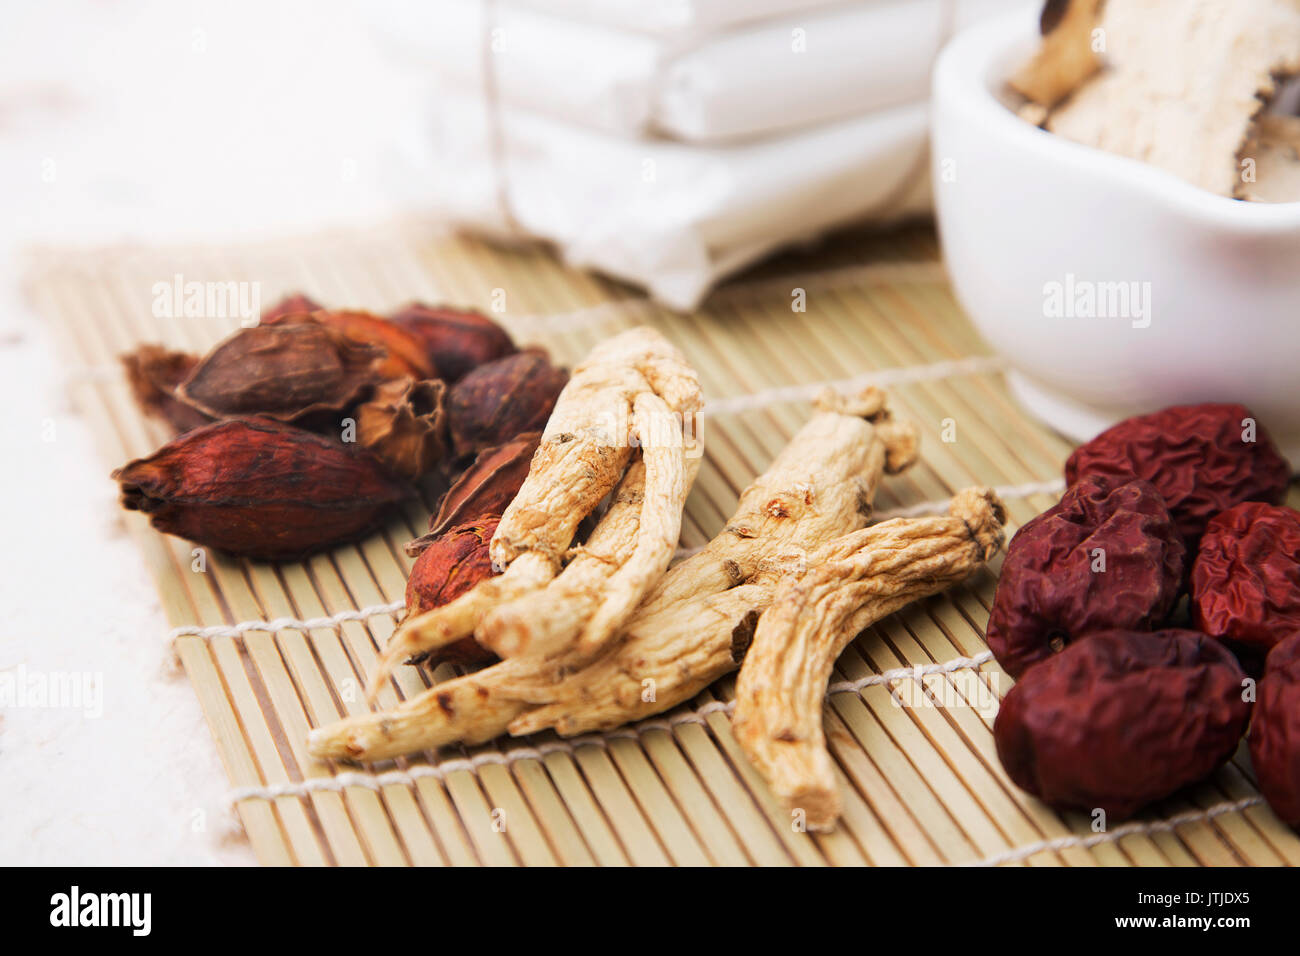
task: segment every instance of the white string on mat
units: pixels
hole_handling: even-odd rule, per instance
[[[969,862],[961,865],[975,867],[988,867],[1022,861],[1040,852],[1079,848],[1089,848],[1122,839],[1127,836],[1174,832],[1178,827],[1193,823],[1205,822],[1226,814],[1243,811],[1264,802],[1261,795],[1218,804],[1205,810],[1187,811],[1162,820],[1125,824],[1111,830],[1086,836],[1067,836],[1030,844],[976,861]]]
[[[372,617],[399,612],[405,608],[405,602],[398,601],[338,612],[328,616],[306,619],[283,617],[267,620],[253,620],[240,622],[233,625],[185,626],[175,628],[168,633],[168,641],[173,642],[179,637],[196,636],[208,640],[220,637],[239,637],[249,631],[268,631],[295,630],[304,631],[331,628],[345,622],[367,620]]]
[[[502,752],[486,752],[466,758],[451,758],[432,765],[420,765],[407,770],[393,770],[377,774],[360,771],[344,771],[331,776],[266,785],[235,788],[226,795],[230,804],[249,799],[269,800],[287,796],[304,796],[315,792],[336,791],[358,786],[373,790],[392,785],[410,785],[421,779],[431,778],[441,781],[450,773],[475,770],[484,765],[509,765],[521,759],[541,759],[554,753],[574,754],[578,748],[592,746],[607,748],[611,740],[632,739],[653,731],[670,732],[673,727],[685,724],[706,724],[705,718],[714,713],[731,713],[734,702],[715,701],[696,709],[687,709],[662,717],[654,718],[611,731],[518,747]]]
[[[1064,479],[1057,478],[1044,481],[1013,485],[994,486],[993,490],[1001,499],[1018,499],[1041,494],[1050,495],[1058,495],[1065,489]],[[951,503],[950,499],[939,499],[900,507],[876,513],[871,520],[875,522],[897,518],[914,517],[945,513]]]
[[[1005,371],[1008,364],[1005,358],[998,356],[975,356],[929,364],[879,369],[848,378],[795,385],[774,387],[747,394],[706,401],[701,413],[705,415],[732,414],[764,408],[772,404],[809,402],[827,388],[843,393],[854,393],[868,386],[887,386],[959,376]]]
[[[229,792],[226,800],[232,804],[249,799],[269,800],[287,796],[303,796],[322,791],[339,791],[348,787],[361,786],[374,791],[393,784],[408,785],[425,778],[443,780],[448,773],[475,769],[487,764],[508,766],[516,760],[541,758],[553,753],[574,754],[578,748],[590,746],[608,747],[610,740],[635,739],[654,731],[670,732],[676,726],[691,724],[707,726],[706,717],[717,713],[732,714],[735,701],[713,701],[696,708],[681,708],[666,715],[647,719],[614,730],[513,748],[503,752],[487,752],[467,758],[453,758],[431,765],[422,765],[406,770],[393,770],[377,774],[359,771],[344,771],[331,776],[260,786],[239,787]],[[893,669],[855,680],[832,683],[828,688],[828,694],[855,693],[868,686],[967,669],[976,670],[993,657],[989,651],[970,657],[957,658],[946,662]]]

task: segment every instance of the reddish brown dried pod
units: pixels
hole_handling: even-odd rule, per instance
[[[1193,626],[1216,638],[1234,642],[1263,653],[1284,638],[1300,630],[1300,513],[1286,507],[1251,502],[1236,506],[1212,518],[1200,543],[1191,577]]]
[[[303,293],[290,293],[268,308],[262,311],[260,320],[262,324],[274,324],[285,316],[315,312],[324,308]]]
[[[388,475],[373,457],[323,437],[267,419],[229,419],[198,428],[168,443],[148,458],[134,460],[112,474],[121,485],[123,508],[149,513],[152,525],[160,531],[251,558],[291,559],[358,536],[373,527],[391,504],[411,493],[409,487]]]
[[[414,480],[432,471],[445,453],[445,383],[436,379],[417,382],[409,378],[399,378],[377,386],[371,398],[358,406],[355,412],[357,427],[356,438],[358,443],[378,458],[395,474]]]
[[[987,642],[1003,669],[1015,677],[1072,642],[1095,631],[1119,628],[1144,631],[1162,623],[1177,599],[1184,566],[1184,546],[1159,493],[1149,482],[1087,475],[1066,491],[1059,503],[1025,524],[1011,540],[1000,577],[987,629]]]
[[[499,521],[499,515],[489,515],[474,522],[458,525],[432,538],[413,565],[406,589],[407,616],[422,613],[450,602],[493,574],[489,550],[490,541]],[[445,661],[469,666],[483,664],[496,660],[495,655],[480,646],[471,636],[438,650],[435,656],[424,655],[418,658],[432,666]]]
[[[448,400],[448,414],[454,454],[460,458],[506,442],[525,432],[543,430],[560,392],[568,381],[567,372],[551,365],[544,352],[530,349],[479,366],[450,389]]]
[[[450,528],[489,515],[501,515],[515,497],[527,476],[533,456],[539,444],[540,432],[528,432],[507,443],[481,452],[470,467],[455,480],[444,496],[436,514],[429,518],[429,532],[405,545],[408,556],[417,556],[436,538]]]
[[[1189,549],[1193,549],[1209,520],[1216,514],[1244,501],[1280,502],[1290,478],[1290,467],[1248,409],[1238,404],[1204,404],[1173,407],[1120,422],[1077,449],[1066,462],[1065,479],[1071,485],[1087,474],[1122,478],[1140,477],[1151,482],[1161,493]]]
[[[1115,630],[1096,633],[1029,670],[1004,699],[993,727],[998,755],[1012,782],[1056,807],[1086,810],[1103,809],[1112,819],[1122,819],[1210,773],[1233,754],[1250,717],[1250,706],[1243,698],[1245,677],[1230,652],[1215,640],[1191,631],[1171,630],[1144,633]]]
[[[121,356],[135,400],[146,413],[164,419],[180,434],[212,421],[207,415],[176,398],[176,389],[188,376],[199,360],[197,356],[187,353],[169,350],[159,345],[147,344]]]
[[[1278,817],[1292,826],[1300,826],[1300,630],[1273,647],[1267,658],[1265,675],[1260,682],[1249,742],[1252,763],[1260,790]]]
[[[385,354],[375,362],[381,379],[403,378],[428,379],[435,376],[434,365],[429,359],[419,338],[409,331],[380,316],[357,310],[318,310],[310,312],[284,312],[271,319],[264,319],[262,324],[276,326],[317,323],[337,330],[350,340],[362,345],[377,347]]]
[[[422,341],[426,353],[435,366],[438,377],[453,384],[477,366],[513,353],[517,350],[509,335],[494,321],[478,312],[430,306],[413,303],[391,315],[392,322],[409,330]]]
[[[319,412],[337,412],[351,404],[384,378],[376,366],[387,357],[383,349],[354,342],[338,330],[310,321],[245,328],[224,340],[202,358],[176,392],[179,398],[213,418],[262,415],[291,422]]]

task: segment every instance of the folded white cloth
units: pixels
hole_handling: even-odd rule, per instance
[[[809,238],[838,225],[864,220],[887,222],[930,210],[926,104],[913,104],[769,140],[730,147],[697,147],[665,141],[633,141],[578,128],[529,112],[500,106],[495,112],[482,98],[446,94],[436,108],[435,184],[442,213],[454,223],[501,235],[524,234],[553,241],[570,262],[643,285],[659,300],[679,310],[695,307],[715,281],[779,247]]]
[[[421,14],[432,21],[420,27],[406,22],[410,44],[420,43],[430,68],[462,89],[480,91],[490,81],[503,102],[625,137],[659,134],[687,142],[718,143],[756,137],[846,118],[922,99],[928,94],[930,67],[943,41],[960,25],[1020,0],[883,0],[812,10],[715,35],[694,44],[547,15],[514,4],[476,0],[447,0]],[[697,13],[738,11],[734,3],[638,4],[635,9],[649,11],[670,7]],[[577,13],[589,6],[579,0],[530,0],[533,5]]]
[[[517,0],[524,5],[572,19],[683,40],[711,32],[782,15],[832,5],[843,0]]]

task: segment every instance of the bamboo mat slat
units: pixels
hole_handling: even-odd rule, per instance
[[[854,684],[829,696],[825,729],[844,797],[844,819],[832,834],[808,834],[775,802],[740,752],[728,723],[735,676],[724,678],[693,701],[648,724],[565,742],[550,734],[499,741],[359,769],[313,761],[304,748],[308,729],[366,708],[362,688],[397,620],[388,612],[326,626],[175,638],[173,650],[197,694],[231,784],[234,807],[259,861],[269,865],[933,865],[975,863],[1040,866],[1288,865],[1300,864],[1300,839],[1259,802],[1245,748],[1211,778],[1151,809],[1127,829],[1095,834],[1086,815],[1056,812],[1013,786],[996,758],[991,731],[996,707],[1012,681],[987,655],[983,635],[1001,559],[949,593],[915,604],[862,634],[838,661],[832,681]],[[1005,489],[1012,530],[1052,503],[1069,442],[1033,421],[1011,399],[994,358],[951,297],[930,231],[915,228],[881,236],[847,235],[812,252],[784,256],[721,289],[696,315],[667,313],[618,283],[568,269],[539,248],[504,249],[437,234],[417,223],[233,248],[123,249],[38,254],[27,278],[31,300],[53,327],[70,366],[69,390],[97,436],[106,469],[155,449],[167,433],[136,410],[115,357],[144,340],[203,350],[237,327],[238,319],[157,317],[151,308],[153,284],[173,279],[257,282],[264,305],[293,290],[332,305],[387,310],[412,299],[477,307],[492,314],[522,343],[539,343],[570,366],[611,333],[648,321],[662,329],[697,367],[708,398],[727,400],[706,420],[706,455],[683,522],[682,547],[701,547],[721,528],[745,486],[768,465],[810,413],[804,392],[873,374],[888,384],[896,411],[923,432],[922,462],[881,485],[878,511],[937,508],[959,487],[984,483]],[[123,514],[153,576],[172,627],[315,619],[401,601],[410,563],[401,546],[425,528],[433,496],[405,507],[378,534],[300,563],[275,565],[240,561],[155,534],[141,515]],[[389,706],[455,674],[446,664],[431,675],[403,667],[380,697]],[[166,653],[167,635],[139,635]],[[792,310],[801,289],[807,311]]]

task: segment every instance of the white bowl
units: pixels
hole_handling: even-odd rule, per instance
[[[1250,408],[1295,466],[1300,462],[1300,204],[1249,204],[1207,193],[1151,166],[1074,143],[1032,126],[1015,115],[1001,100],[1004,80],[1036,45],[1039,4],[965,30],[948,45],[936,64],[932,107],[933,169],[938,223],[946,261],[957,297],[989,343],[1009,359],[1011,388],[1030,411],[1073,439],[1083,441],[1122,418],[1181,403],[1234,400]],[[1070,317],[1061,304],[1070,281],[1081,313]],[[1094,308],[1087,309],[1087,290],[1094,292]],[[1127,310],[1120,289],[1131,292]],[[1148,292],[1146,315],[1139,306]]]

